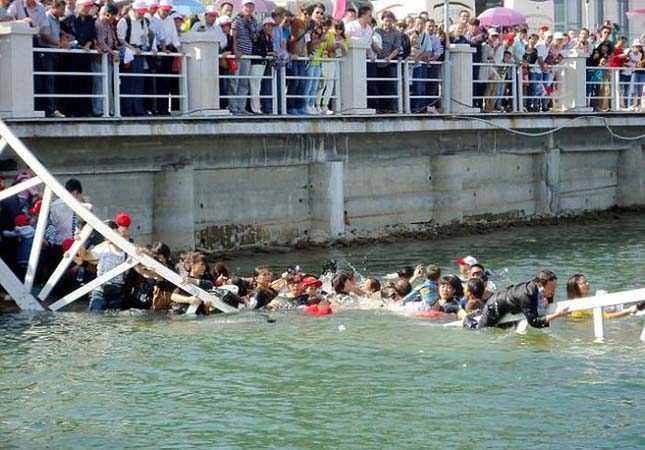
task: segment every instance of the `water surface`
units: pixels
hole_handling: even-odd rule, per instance
[[[587,321],[558,320],[551,329],[520,335],[499,329],[476,332],[444,328],[430,321],[396,316],[383,310],[342,312],[320,319],[292,313],[274,314],[275,323],[269,323],[264,315],[250,314],[194,320],[159,318],[145,314],[93,315],[78,313],[0,315],[0,448],[111,449],[277,448],[284,449],[342,448],[446,448],[645,449],[645,344],[638,340],[645,319],[629,318],[608,323],[606,344],[593,343],[593,325]],[[562,278],[578,270],[588,275],[595,289],[615,290],[642,287],[645,217],[630,216],[607,224],[577,225],[520,229],[460,239],[400,242],[349,249],[327,249],[286,254],[236,258],[227,262],[231,270],[245,272],[258,263],[271,262],[278,271],[295,262],[315,273],[322,259],[332,256],[366,274],[382,275],[404,264],[437,262],[447,273],[457,269],[452,260],[470,253],[500,274],[498,284],[524,280],[543,267],[551,268]]]

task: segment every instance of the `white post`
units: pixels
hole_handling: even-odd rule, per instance
[[[39,261],[43,241],[49,217],[49,212],[52,199],[52,192],[50,188],[46,186],[43,196],[42,203],[39,215],[28,262],[27,270],[24,281],[26,291],[31,292]]]
[[[569,111],[574,110],[577,112],[590,112],[594,109],[586,106],[586,56],[577,50],[563,51],[564,58],[561,64],[564,66],[562,83],[560,87],[562,100],[561,105],[562,109]]]
[[[342,110],[342,102],[340,86],[341,59],[337,58],[334,61],[335,66],[334,81],[334,88],[332,93],[333,97],[333,110],[335,114],[341,114]]]
[[[619,70],[611,69],[610,72],[611,87],[610,85],[611,93],[611,103],[610,105],[611,111],[620,111],[621,98],[620,97],[620,81]]]
[[[397,75],[397,111],[400,115],[404,111],[403,106],[404,102],[403,95],[403,87],[404,79],[402,71],[403,66],[401,61],[396,61]]]
[[[114,100],[114,118],[121,118],[121,112],[120,83],[120,65],[113,62],[113,78]]]
[[[449,97],[450,99],[450,111],[454,113],[477,113],[480,109],[472,107],[473,99],[473,86],[472,57],[476,50],[467,44],[451,44],[450,47],[452,65],[450,69],[450,74],[451,78],[450,83],[451,92]]]
[[[410,83],[414,78],[410,78],[409,61],[405,60],[403,64],[403,100],[404,106],[403,106],[405,114],[411,114]]]
[[[33,48],[32,39],[37,33],[36,28],[30,28],[26,22],[13,22],[0,22],[0,80],[2,80],[2,87],[0,91],[0,118],[23,118],[44,117],[44,111],[34,111],[34,83]]]
[[[444,60],[442,65],[440,66],[442,75],[441,87],[443,100],[441,105],[442,113],[450,113],[452,110],[451,91],[452,87],[451,82],[451,46],[448,44],[444,50]],[[449,13],[450,0],[444,0],[444,31],[447,37],[448,36],[450,16]]]
[[[278,85],[277,81],[277,71],[274,65],[271,68],[271,85],[272,99],[271,97],[272,103],[272,114],[277,116],[278,112],[278,104],[279,100],[277,94],[277,89]]]
[[[109,65],[113,60],[112,58],[108,58],[108,53],[104,53],[100,55],[101,59],[102,81],[102,93],[103,113],[103,117],[109,117],[110,109],[110,101],[109,97],[110,93],[110,89]]]
[[[187,97],[188,115],[203,116],[217,116],[230,115],[230,111],[220,109],[219,74],[219,44],[214,34],[201,32],[189,32],[181,35],[182,47],[186,55],[185,60],[187,66],[187,88],[188,92],[184,93]]]
[[[187,64],[189,57],[184,54],[181,58],[181,67],[180,74],[181,76],[179,84],[180,88],[179,92],[181,97],[179,102],[180,106],[180,110],[182,114],[187,114],[189,111],[188,96],[189,88],[188,83]],[[217,82],[218,87],[220,82]],[[216,66],[219,67],[218,63]]]
[[[279,100],[281,103],[281,115],[287,115],[287,93],[286,72],[286,68],[284,65],[280,67],[280,75],[281,93],[281,97]]]
[[[513,109],[514,112],[520,112],[520,106],[518,100],[518,93],[521,89],[522,85],[521,81],[521,77],[518,77],[518,72],[515,68],[511,68],[512,77],[511,90]]]
[[[604,341],[605,334],[604,329],[604,320],[603,311],[602,307],[598,307],[593,309],[594,334],[597,341]]]
[[[362,115],[369,115],[377,113],[374,109],[367,108],[367,51],[370,46],[355,40],[349,40],[349,49],[344,61],[341,65],[340,87],[342,103],[343,114]]]

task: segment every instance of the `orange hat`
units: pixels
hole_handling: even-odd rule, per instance
[[[125,228],[129,228],[131,224],[131,220],[130,216],[126,213],[120,213],[115,217],[114,221],[117,225]]]

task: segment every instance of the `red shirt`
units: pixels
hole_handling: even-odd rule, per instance
[[[628,59],[628,55],[625,55],[624,50],[625,49],[616,48],[614,53],[610,59],[608,63],[609,68],[610,67],[623,67]]]

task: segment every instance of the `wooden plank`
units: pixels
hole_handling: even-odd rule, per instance
[[[31,178],[16,185],[10,187],[0,192],[0,201],[1,201],[12,196],[29,189],[42,183],[41,179],[37,176]]]
[[[23,311],[44,311],[45,309],[29,292],[25,290],[24,286],[2,259],[0,259],[0,280],[2,280],[2,285],[10,296]]]

